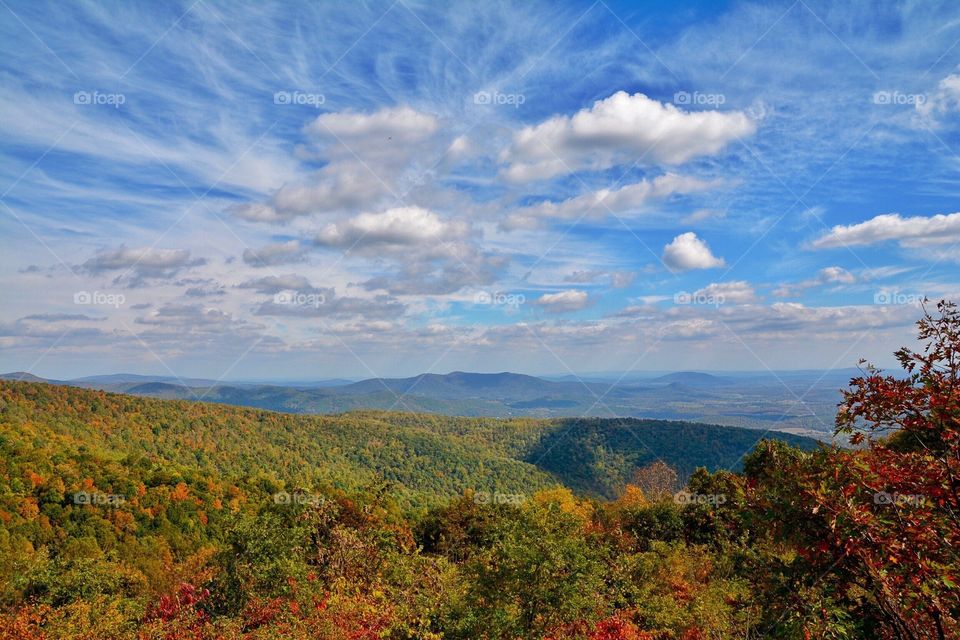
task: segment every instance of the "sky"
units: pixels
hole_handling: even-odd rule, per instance
[[[888,366],[894,349],[911,342],[922,299],[960,299],[960,8],[953,2],[452,2],[51,2],[0,0],[0,369],[57,378],[121,372],[234,379],[356,378],[465,370],[577,375],[594,372],[829,369],[855,366],[861,357]]]

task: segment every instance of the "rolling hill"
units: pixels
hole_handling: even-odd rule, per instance
[[[190,479],[212,475],[228,479],[261,475],[275,483],[311,486],[324,484],[352,490],[379,480],[392,482],[407,505],[439,502],[468,489],[526,494],[559,483],[585,494],[612,498],[636,468],[661,458],[685,477],[700,465],[710,469],[737,468],[741,455],[753,447],[763,434],[754,430],[691,423],[628,419],[489,419],[375,411],[359,411],[329,416],[292,415],[216,404],[136,397],[64,386],[0,381],[0,430],[4,458],[15,464],[42,451],[46,466],[64,458],[93,467],[88,473],[100,478],[118,465],[140,467],[148,476],[152,469]],[[814,447],[814,440],[779,433],[777,437],[804,448]]]

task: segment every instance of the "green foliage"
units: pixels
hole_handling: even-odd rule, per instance
[[[464,570],[470,586],[466,602],[470,614],[464,616],[466,637],[539,637],[549,630],[577,620],[592,620],[604,607],[602,550],[592,545],[582,533],[583,522],[576,515],[564,512],[555,502],[543,505],[534,504],[504,510],[496,520],[489,545],[481,549],[466,562]]]

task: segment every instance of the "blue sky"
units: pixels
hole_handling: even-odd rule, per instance
[[[361,377],[461,370],[567,374],[606,371],[832,368],[853,366],[862,355],[888,365],[890,351],[909,341],[920,298],[960,298],[960,208],[957,204],[960,139],[960,10],[952,3],[705,2],[327,3],[48,3],[3,1],[0,109],[1,368],[60,378],[117,371],[231,378]]]

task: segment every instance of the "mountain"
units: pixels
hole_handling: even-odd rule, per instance
[[[38,453],[30,448],[40,446],[47,461],[71,459],[82,465],[102,465],[101,475],[117,464],[172,470],[184,477],[217,476],[236,478],[260,474],[289,483],[322,484],[356,489],[380,478],[398,484],[398,492],[409,505],[432,503],[461,493],[467,489],[527,493],[560,483],[585,494],[612,497],[626,483],[634,469],[660,459],[675,467],[683,479],[700,465],[711,469],[738,468],[740,458],[764,435],[756,430],[692,423],[629,419],[488,419],[362,410],[330,416],[293,415],[207,403],[137,397],[65,386],[3,381],[0,386],[0,448],[8,460]],[[815,447],[815,440],[779,433],[775,437],[804,448]]]
[[[369,393],[388,390],[398,394],[414,394],[446,399],[482,398],[508,401],[537,396],[583,391],[584,385],[579,382],[554,382],[531,376],[506,372],[489,374],[461,372],[457,371],[447,374],[422,374],[414,377],[398,379],[376,378],[338,387],[338,393],[349,394]]]
[[[705,422],[766,429],[774,428],[829,439],[841,383],[837,376],[799,374],[786,380],[769,374],[736,377],[694,372],[680,372],[652,378],[608,382],[548,379],[513,373],[474,373],[457,371],[447,374],[424,374],[407,378],[376,378],[342,384],[291,383],[287,385],[246,382],[219,383],[212,380],[118,374],[75,379],[61,384],[167,399],[198,400],[295,413],[329,414],[362,409],[396,410],[464,416],[515,417],[636,417]],[[7,374],[7,379],[19,379],[21,374]]]
[[[722,385],[736,383],[733,379],[700,372],[675,372],[655,378],[650,382],[661,383],[678,384],[693,387],[712,387]]]
[[[47,380],[26,372],[10,372],[12,373],[0,374],[0,380],[20,381],[29,382],[55,383],[56,381]]]

